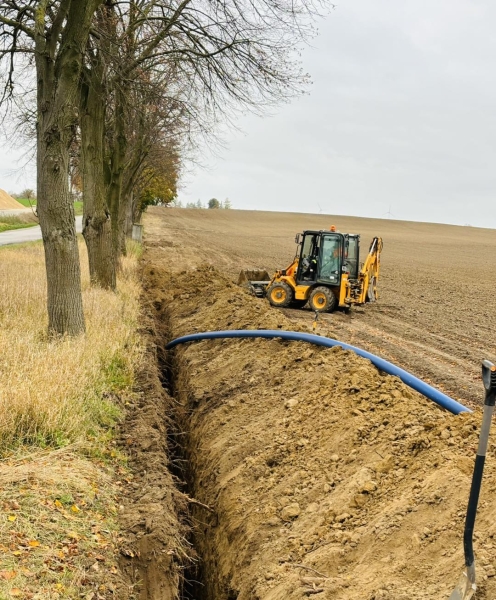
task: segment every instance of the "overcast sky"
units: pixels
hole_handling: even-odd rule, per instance
[[[211,169],[190,175],[179,199],[186,201],[230,198],[234,208],[315,212],[380,217],[391,211],[394,218],[496,227],[496,3],[490,0],[339,0],[336,9],[319,27],[321,33],[304,55],[305,66],[314,79],[309,96],[281,109],[277,116],[263,119],[248,117],[239,122],[244,132],[229,135],[229,146],[219,159],[210,159]]]
[[[228,197],[234,208],[340,214],[381,217],[390,212],[391,218],[496,227],[496,10],[496,3],[490,0],[338,0],[337,8],[319,25],[320,35],[304,53],[304,65],[314,79],[308,96],[280,109],[275,117],[246,117],[239,122],[243,131],[227,135],[228,148],[218,157],[204,158],[211,168],[190,173],[179,196],[183,202]],[[14,151],[4,146],[0,151],[0,187],[12,190],[34,185],[33,169],[22,176],[11,174],[18,165]]]

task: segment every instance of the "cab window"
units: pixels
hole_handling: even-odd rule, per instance
[[[317,278],[317,274],[319,251],[319,246],[320,236],[313,234],[306,234],[303,239],[298,269],[297,280],[302,281],[313,281]]]
[[[320,270],[319,279],[336,285],[340,280],[341,262],[341,237],[335,236],[324,236],[320,256]]]
[[[358,237],[349,237],[346,241],[345,250],[345,254],[343,262],[343,268],[350,273],[349,274],[350,279],[358,279],[359,248],[359,241]]]

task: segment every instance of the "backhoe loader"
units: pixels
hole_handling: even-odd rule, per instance
[[[377,288],[380,266],[380,255],[383,245],[382,238],[373,237],[365,262],[361,266],[359,260],[360,236],[356,234],[345,234],[337,231],[333,225],[330,230],[307,230],[296,236],[297,252],[293,262],[285,269],[276,271],[272,278],[264,271],[245,271],[240,274],[239,284],[248,286],[253,293],[259,297],[267,297],[271,305],[277,307],[302,307],[308,302],[311,309],[317,312],[331,312],[339,307],[347,310],[352,306],[376,301],[378,297]]]

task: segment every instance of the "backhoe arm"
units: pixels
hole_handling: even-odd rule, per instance
[[[370,246],[368,255],[363,265],[359,275],[359,280],[361,284],[361,291],[359,303],[371,302],[376,301],[378,297],[377,288],[377,282],[379,278],[380,268],[380,256],[383,246],[382,238],[378,237],[374,237]]]

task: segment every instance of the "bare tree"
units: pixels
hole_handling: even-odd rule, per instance
[[[110,30],[108,20],[109,9],[107,5],[100,9],[96,21],[100,34],[88,39],[86,58],[81,75],[80,100],[81,116],[80,120],[81,140],[81,167],[83,195],[83,234],[88,251],[90,278],[92,284],[105,288],[114,290],[116,286],[116,268],[115,255],[112,243],[110,210],[107,205],[108,169],[106,175],[105,164],[105,131],[109,93],[107,80],[108,74],[109,38]]]
[[[134,60],[135,44],[134,34],[129,25],[132,20],[134,2],[129,4],[125,22],[113,2],[107,0],[97,14],[92,35],[89,40],[81,82],[81,149],[84,202],[83,233],[88,249],[91,279],[94,284],[111,289],[115,288],[118,257],[125,249],[124,239],[129,219],[134,210],[132,205],[136,198],[134,187],[140,177],[147,156],[159,140],[162,145],[175,134],[180,117],[181,108],[176,100],[167,96],[174,73],[174,64],[162,65],[160,76],[151,77],[146,69],[136,67],[123,78],[122,73],[129,61]]]
[[[133,219],[139,222],[142,212],[153,200],[148,194],[156,193],[156,200],[170,201],[175,197],[180,168],[181,156],[184,151],[183,139],[189,129],[190,113],[187,107],[175,98],[176,91],[170,89],[175,76],[172,69],[168,69],[153,81],[147,81],[134,91],[138,101],[139,111],[128,108],[127,113],[130,118],[126,121],[125,137],[126,141],[125,170],[119,199],[120,213],[119,230],[121,237],[131,231]]]
[[[123,249],[122,238],[126,220],[132,210],[133,191],[141,173],[154,138],[163,136],[163,125],[156,118],[166,106],[182,126],[174,127],[172,117],[166,123],[176,132],[183,127],[182,135],[189,133],[192,121],[208,136],[221,118],[228,119],[236,109],[249,109],[261,112],[266,106],[287,100],[299,92],[307,79],[297,63],[297,47],[312,34],[312,17],[318,12],[310,0],[222,0],[214,4],[196,0],[173,2],[162,0],[130,0],[116,3],[106,0],[94,37],[90,40],[84,89],[106,98],[95,110],[107,109],[105,120],[99,116],[83,120],[95,137],[89,144],[83,143],[83,148],[98,149],[103,133],[95,129],[95,124],[106,128],[107,152],[105,159],[106,184],[85,186],[91,199],[96,196],[92,189],[106,190],[106,203],[99,202],[99,216],[85,216],[85,228],[97,224],[93,229],[92,243],[98,248],[109,247],[108,242],[102,243],[100,238],[108,234],[107,220],[110,214],[114,259]],[[107,287],[112,287],[113,278],[93,277]]]
[[[50,333],[75,335],[85,331],[85,326],[81,294],[80,267],[76,235],[74,210],[68,184],[69,150],[78,118],[78,91],[83,58],[94,15],[102,0],[0,0],[0,55],[7,73],[2,100],[5,101],[15,93],[17,67],[26,65],[35,67],[37,89],[37,206],[44,244],[47,279],[47,302]]]
[[[33,189],[26,188],[19,194],[20,198],[26,199],[30,200],[35,198],[35,193]]]
[[[0,54],[6,67],[4,100],[14,96],[14,76],[20,61],[27,69],[35,67],[37,82],[37,115],[38,203],[46,253],[50,330],[75,334],[84,329],[73,208],[68,189],[69,166],[77,162],[68,150],[73,147],[78,122],[80,127],[81,160],[79,165],[84,193],[84,235],[88,248],[92,282],[114,290],[117,257],[123,250],[122,239],[130,203],[154,141],[166,149],[168,140],[192,139],[195,132],[210,138],[220,121],[229,121],[237,110],[262,111],[301,92],[306,80],[297,60],[299,47],[312,35],[312,20],[319,10],[312,0],[220,0],[214,3],[195,0],[0,0]]]

